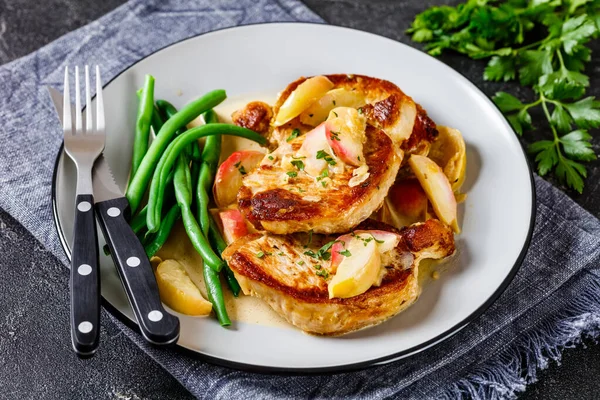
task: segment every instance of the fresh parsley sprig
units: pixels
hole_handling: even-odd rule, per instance
[[[519,135],[533,128],[530,110],[535,107],[540,107],[549,123],[552,139],[532,143],[527,150],[535,156],[538,173],[543,176],[553,170],[560,181],[581,193],[587,173],[583,162],[596,159],[588,129],[600,127],[600,103],[593,97],[584,97],[590,80],[583,72],[591,57],[591,50],[585,45],[600,34],[600,0],[511,0],[505,1],[483,0],[470,0],[455,7],[443,6],[430,8],[417,16],[408,32],[415,41],[427,43],[425,49],[435,57],[446,50],[454,50],[475,59],[489,58],[484,74],[484,79],[492,81],[518,80],[522,85],[532,87],[537,99],[530,103],[523,103],[515,97],[505,92],[498,92],[493,99]]]

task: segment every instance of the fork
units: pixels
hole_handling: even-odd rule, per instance
[[[69,68],[65,68],[63,96],[63,127],[65,152],[76,164],[77,174],[74,232],[70,276],[70,320],[72,344],[75,351],[81,357],[91,356],[96,352],[99,342],[100,300],[100,282],[99,259],[92,180],[92,169],[95,161],[104,149],[105,139],[105,126],[101,79],[99,67],[96,65],[96,114],[95,122],[92,114],[90,90],[89,67],[85,65],[85,91],[86,101],[85,130],[82,123],[79,74],[79,68],[75,66],[75,108],[73,112],[70,99]],[[72,113],[75,120],[73,126]]]

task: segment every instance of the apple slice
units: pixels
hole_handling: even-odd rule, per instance
[[[334,260],[334,255],[337,255],[335,260],[340,260],[339,256],[343,257],[335,269],[335,275],[328,284],[329,298],[346,298],[356,296],[365,292],[378,280],[381,264],[381,258],[380,253],[377,247],[377,243],[372,236],[364,234],[354,236],[346,235],[341,236],[338,240],[341,241],[332,246],[332,267]]]
[[[439,166],[432,160],[424,156],[412,154],[408,162],[411,168],[424,190],[438,218],[453,229],[456,234],[460,232],[457,220],[457,203],[451,186],[447,177]]]
[[[274,126],[281,126],[297,116],[332,89],[334,85],[327,77],[321,75],[307,79],[296,88],[288,97],[280,107],[274,122]]]
[[[358,166],[365,163],[363,153],[363,144],[366,140],[365,132],[366,126],[366,118],[353,108],[347,107],[337,107],[331,111],[327,119],[326,124],[328,131],[326,137],[329,145],[338,157],[346,163],[354,166]]]
[[[235,209],[227,209],[219,212],[219,216],[221,220],[223,228],[223,232],[224,238],[228,245],[232,243],[238,239],[247,235],[248,233],[248,229],[244,217],[239,210]]]
[[[389,216],[393,221],[392,225],[398,228],[410,225],[417,222],[424,222],[426,219],[426,214],[428,199],[419,181],[413,178],[408,178],[395,183],[390,189],[386,198],[385,203]]]
[[[328,168],[328,162],[323,158],[316,158],[319,151],[324,151],[331,155],[332,153],[326,138],[328,131],[326,123],[322,123],[310,131],[306,134],[302,145],[298,152],[298,156],[305,157],[304,162],[304,171],[308,174],[314,177],[319,176],[324,169]]]
[[[370,241],[376,241],[377,249],[380,253],[384,253],[393,249],[398,245],[401,237],[397,233],[379,230],[358,230],[350,234],[344,235],[338,238],[331,248],[331,265],[334,271],[344,259],[344,254],[351,254],[345,251],[349,243],[353,240],[361,241],[363,246]],[[362,239],[357,239],[358,236]]]
[[[361,93],[343,88],[339,88],[328,91],[326,94],[300,114],[300,121],[304,124],[312,126],[315,126],[326,120],[331,110],[337,107],[347,107],[358,108],[366,103],[365,96]]]
[[[377,244],[378,250],[381,254],[389,251],[395,248],[398,244],[400,240],[401,236],[393,232],[384,231],[380,230],[369,230],[364,233],[370,234],[375,240]]]
[[[230,205],[235,203],[237,198],[237,194],[242,184],[242,180],[243,176],[255,169],[264,157],[263,153],[256,151],[247,150],[245,151],[237,151],[231,154],[219,167],[217,171],[213,188],[214,199],[219,208],[225,208]]]
[[[173,310],[183,314],[197,316],[210,314],[212,307],[212,303],[205,299],[184,268],[178,261],[169,259],[160,263],[156,269],[155,274],[161,300]]]

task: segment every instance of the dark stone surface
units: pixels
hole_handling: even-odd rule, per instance
[[[12,290],[0,292],[0,398],[103,398],[134,399],[147,398],[174,399],[188,398],[189,394],[168,374],[124,336],[104,313],[100,350],[94,358],[83,361],[77,359],[71,351],[68,327],[68,273],[56,259],[46,251],[14,220],[0,209],[0,254],[11,254],[0,262],[0,281],[12,283]],[[89,0],[0,0],[0,65],[31,52],[62,35],[97,18],[125,1],[119,0],[104,0],[100,2]],[[377,33],[415,46],[403,32],[416,14],[432,4],[441,4],[444,0],[412,1],[366,0],[305,0],[306,4],[330,23]],[[561,366],[554,363],[539,375],[540,381],[530,386],[521,399],[592,399],[598,397],[600,366],[600,346],[588,341],[585,346],[565,350]],[[486,83],[482,78],[484,62],[472,61],[458,55],[448,54],[440,59],[469,78],[488,95],[503,89],[526,99],[530,94],[513,84]],[[596,216],[600,215],[600,162],[590,164],[586,188],[583,196],[567,191],[577,202]],[[600,96],[600,58],[595,58],[587,70],[591,76],[592,95]],[[55,337],[45,335],[46,315],[53,315],[64,322]],[[524,137],[525,144],[543,137],[548,133],[541,125],[538,130]],[[6,268],[7,263],[17,262],[25,268]],[[44,302],[47,297],[54,297],[54,302]],[[599,140],[595,138],[594,143],[597,151]],[[597,42],[593,47],[597,52],[600,48]]]

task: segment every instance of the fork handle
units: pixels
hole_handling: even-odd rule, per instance
[[[151,264],[141,243],[127,222],[130,212],[129,204],[126,198],[122,197],[97,203],[97,217],[106,240],[109,246],[111,254],[137,320],[141,333],[148,342],[159,345],[164,345],[176,342],[179,336],[179,319],[165,311],[160,300],[157,284]]]
[[[87,357],[92,355],[96,352],[99,343],[100,299],[100,278],[98,252],[98,247],[93,194],[79,194],[76,198],[75,220],[74,227],[74,240],[71,263],[70,278],[70,287],[71,303],[70,314],[71,332],[73,348],[80,357]]]

